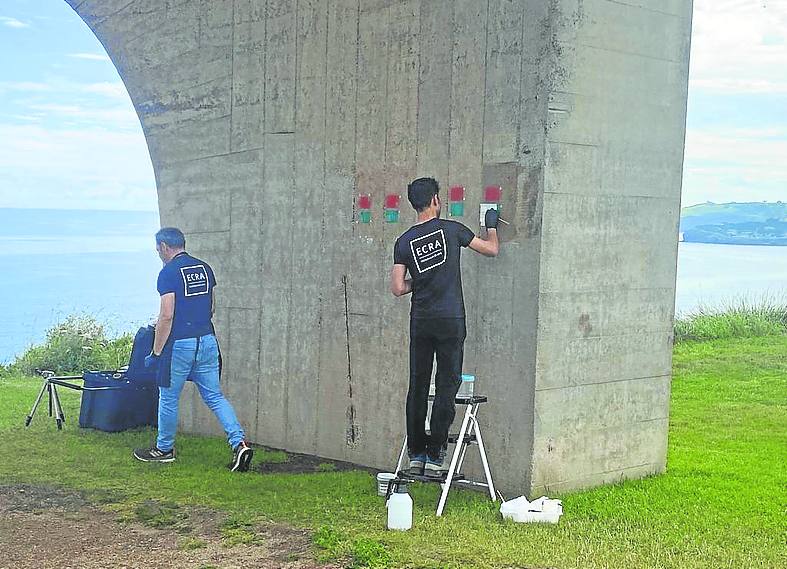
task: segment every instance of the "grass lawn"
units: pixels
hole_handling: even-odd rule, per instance
[[[681,344],[675,350],[668,466],[666,475],[562,496],[565,513],[558,526],[519,525],[501,521],[496,505],[473,492],[452,491],[444,518],[434,518],[436,486],[415,487],[411,490],[416,506],[413,530],[404,534],[384,531],[384,501],[375,495],[373,478],[366,472],[323,472],[311,474],[233,474],[223,470],[229,453],[223,440],[191,436],[178,437],[179,460],[171,465],[146,465],[132,460],[131,448],[150,445],[153,431],[110,434],[77,429],[78,394],[61,390],[68,421],[62,433],[45,414],[39,414],[27,431],[22,424],[39,386],[39,380],[0,379],[0,483],[47,483],[88,490],[97,499],[130,517],[144,501],[204,505],[228,512],[231,528],[272,520],[314,529],[314,541],[319,555],[360,567],[507,567],[608,568],[700,567],[717,568],[787,567],[787,336],[770,337]],[[281,454],[258,452],[255,461],[281,461]]]

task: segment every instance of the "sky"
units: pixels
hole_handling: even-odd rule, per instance
[[[100,42],[64,0],[0,0],[0,207],[71,209],[109,209],[154,211],[158,209],[153,171],[142,130],[125,87]]]
[[[0,5],[0,207],[157,210],[155,182],[145,140],[124,85],[100,43],[64,0],[1,0]],[[683,188],[683,206],[710,201],[787,201],[787,0],[695,0]]]

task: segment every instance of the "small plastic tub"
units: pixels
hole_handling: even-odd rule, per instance
[[[394,480],[397,476],[393,473],[384,472],[378,473],[376,477],[377,481],[377,492],[378,496],[385,497],[387,494],[390,481]]]

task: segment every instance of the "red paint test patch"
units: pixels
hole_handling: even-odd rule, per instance
[[[449,193],[449,201],[453,201],[455,202],[464,200],[465,188],[461,186],[455,186],[450,188]]]
[[[358,209],[371,209],[372,203],[371,196],[367,195],[359,195],[357,202]]]
[[[484,202],[500,203],[502,196],[502,188],[498,186],[489,186],[484,189]]]
[[[400,196],[396,194],[390,194],[385,196],[385,208],[390,209],[398,209],[400,204]]]

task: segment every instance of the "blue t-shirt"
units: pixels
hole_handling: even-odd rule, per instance
[[[212,319],[212,292],[216,282],[212,268],[205,262],[189,255],[185,252],[177,255],[166,264],[159,273],[157,284],[159,295],[170,293],[175,293],[175,305],[172,329],[170,337],[173,340],[198,337],[213,333]]]

